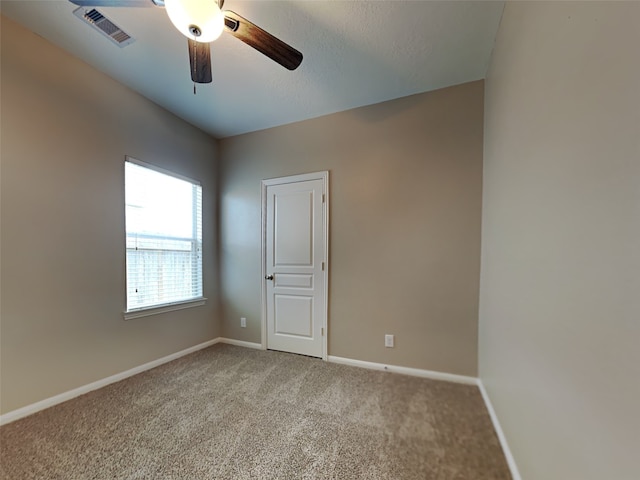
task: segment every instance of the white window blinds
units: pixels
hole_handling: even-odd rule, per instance
[[[199,183],[161,172],[128,159],[125,164],[127,312],[178,303],[202,298],[202,189]]]

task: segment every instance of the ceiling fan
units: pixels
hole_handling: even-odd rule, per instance
[[[224,0],[68,0],[73,4],[84,7],[165,7],[168,15],[174,25],[188,40],[191,75],[192,81],[198,83],[212,83],[210,47],[209,43],[218,38],[224,30],[291,71],[296,69],[302,61],[303,56],[300,52],[231,10],[221,11]]]

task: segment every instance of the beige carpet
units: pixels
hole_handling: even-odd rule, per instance
[[[2,479],[154,479],[369,479],[497,480],[510,479],[508,468],[478,389],[474,387],[326,363],[316,359],[276,352],[266,352],[219,344],[0,428],[0,470]]]

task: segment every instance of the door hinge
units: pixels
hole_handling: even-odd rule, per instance
[[[325,269],[325,262],[322,262],[322,271],[326,270]]]
[[[322,326],[321,331],[321,336],[324,336],[324,329]]]
[[[325,203],[325,194],[322,194],[322,203]]]

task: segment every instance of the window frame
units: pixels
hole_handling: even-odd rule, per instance
[[[194,179],[137,159],[130,156],[125,156],[125,161],[123,165],[124,175],[124,193],[123,198],[125,219],[124,228],[125,258],[125,308],[123,314],[124,319],[128,320],[148,316],[205,305],[208,299],[204,295],[204,264],[202,243],[204,243],[204,238],[201,238],[201,256],[200,261],[201,277],[201,286],[202,296],[159,304],[150,305],[131,309],[128,309],[128,285],[129,281],[127,267],[127,237],[126,212],[127,208],[126,197],[126,164],[129,163],[199,186],[202,190],[202,198],[204,195],[204,190],[200,181]],[[200,213],[201,221],[204,221],[203,212],[203,201],[201,201],[200,208]],[[204,231],[201,236],[204,237]]]

